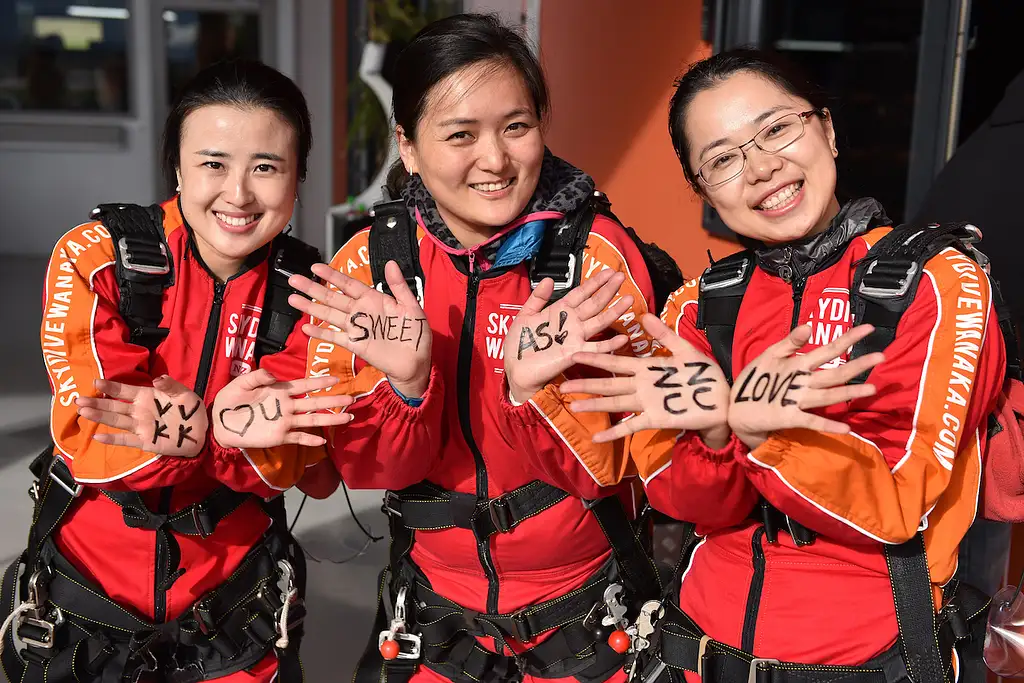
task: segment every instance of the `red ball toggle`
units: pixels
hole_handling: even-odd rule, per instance
[[[621,630],[616,630],[609,636],[608,641],[609,646],[618,654],[625,654],[628,650],[631,644],[631,640],[628,634]]]
[[[397,641],[388,639],[383,642],[380,647],[380,652],[383,658],[390,661],[396,659],[400,652],[400,647]]]

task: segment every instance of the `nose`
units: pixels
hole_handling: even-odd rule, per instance
[[[762,150],[754,144],[750,144],[750,146],[744,151],[746,160],[745,169],[748,181],[753,182],[764,181],[770,179],[774,173],[781,169],[783,165],[783,160],[779,155],[767,153]]]
[[[508,154],[503,140],[499,136],[489,135],[481,138],[479,145],[479,155],[477,165],[481,170],[498,175],[506,168],[508,161]]]
[[[226,176],[225,182],[225,186],[223,191],[226,199],[234,206],[241,208],[251,203],[255,197],[251,185],[251,178],[246,170],[242,168]]]

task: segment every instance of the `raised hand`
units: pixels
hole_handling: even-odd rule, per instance
[[[94,440],[109,445],[130,447],[165,456],[195,457],[203,450],[208,424],[206,407],[200,397],[180,383],[166,375],[153,380],[153,387],[141,387],[105,380],[95,380],[95,388],[107,397],[81,397],[76,400],[79,415],[88,420],[114,428],[116,432],[94,434]]]
[[[676,334],[657,317],[648,313],[642,319],[642,324],[649,334],[672,353],[672,357],[656,356],[640,358],[590,353],[575,353],[572,358],[574,362],[603,370],[619,376],[570,380],[562,384],[561,392],[594,394],[600,397],[574,401],[570,408],[575,412],[635,413],[635,416],[593,436],[595,442],[611,441],[645,429],[698,430],[711,435],[704,438],[713,447],[723,447],[728,437],[728,415],[730,388],[720,367]]]
[[[589,278],[554,305],[544,308],[554,290],[553,280],[546,278],[538,285],[510,325],[506,338],[504,360],[505,372],[513,397],[522,403],[574,364],[573,355],[578,352],[609,353],[622,347],[628,340],[624,334],[608,340],[587,341],[606,329],[628,310],[634,299],[629,294],[608,307],[625,278],[623,273],[607,269]]]
[[[871,384],[847,384],[855,377],[884,361],[883,353],[867,354],[833,369],[818,369],[824,364],[836,358],[874,330],[871,325],[861,325],[853,328],[829,344],[802,355],[794,355],[809,341],[811,330],[807,324],[793,330],[786,338],[768,348],[742,371],[733,386],[729,411],[729,424],[735,434],[752,449],[764,442],[772,431],[790,428],[802,428],[831,433],[844,434],[850,431],[848,425],[806,411],[875,395],[877,389]]]
[[[286,444],[295,444],[314,447],[327,443],[322,435],[309,433],[303,429],[330,427],[346,424],[354,418],[349,413],[315,412],[345,408],[354,401],[350,396],[344,395],[303,398],[292,398],[334,386],[339,380],[334,377],[307,378],[289,382],[279,382],[267,371],[263,369],[237,377],[216,395],[212,411],[215,438],[220,445],[229,448],[270,448]]]
[[[392,261],[387,263],[385,269],[386,280],[394,296],[389,296],[323,264],[314,265],[312,272],[338,289],[330,289],[297,274],[288,279],[291,286],[311,297],[313,301],[297,295],[289,297],[289,303],[297,309],[329,323],[329,329],[305,323],[302,330],[309,336],[339,345],[387,375],[393,387],[407,397],[418,398],[425,394],[430,376],[432,334],[426,317],[415,296],[409,288],[397,264]]]

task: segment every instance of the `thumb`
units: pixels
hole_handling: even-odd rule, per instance
[[[254,390],[261,387],[275,384],[277,380],[267,369],[260,369],[253,372],[247,373],[239,376],[238,380],[240,388],[249,391]]]
[[[169,396],[177,396],[190,391],[187,387],[168,375],[163,375],[153,380],[153,388]]]

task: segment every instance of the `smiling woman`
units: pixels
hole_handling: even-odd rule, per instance
[[[305,99],[292,80],[257,62],[230,62],[210,66],[187,85],[165,124],[164,146],[168,175],[177,179],[180,195],[150,207],[106,203],[57,242],[48,267],[42,343],[55,396],[52,408],[53,459],[40,481],[34,527],[20,591],[10,570],[2,590],[11,597],[0,656],[8,679],[71,681],[86,666],[92,675],[113,680],[158,678],[260,682],[301,680],[292,615],[302,616],[303,560],[284,522],[283,491],[297,484],[317,497],[331,494],[339,478],[325,455],[320,428],[348,423],[352,416],[332,412],[352,403],[348,396],[293,398],[334,385],[331,377],[305,379],[306,336],[301,332],[301,314],[286,304],[289,288],[278,270],[307,271],[320,254],[282,233],[290,219],[310,148],[310,121]],[[39,600],[69,590],[75,616]],[[95,649],[106,653],[86,664],[77,654]],[[16,654],[15,642],[28,644],[30,656]],[[30,640],[42,622],[47,640]],[[60,674],[51,664],[66,659],[70,665]],[[41,616],[26,631],[25,613]],[[223,602],[208,598],[213,594],[236,596]]]

